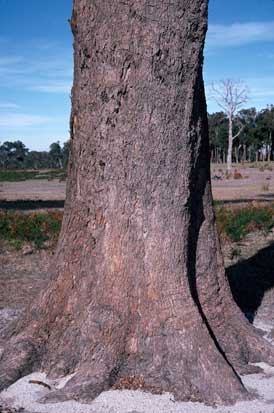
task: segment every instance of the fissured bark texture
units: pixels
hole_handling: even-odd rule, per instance
[[[202,72],[204,40],[207,26],[207,0],[175,0],[171,2],[154,0],[75,0],[71,23],[74,36],[75,63],[71,121],[71,150],[66,207],[61,235],[52,270],[54,275],[51,284],[32,308],[29,318],[23,321],[11,338],[2,358],[2,387],[36,368],[43,368],[53,376],[75,373],[62,391],[52,392],[45,400],[56,401],[72,398],[88,401],[112,386],[118,387],[129,383],[154,391],[170,391],[180,400],[202,400],[210,402],[229,402],[249,397],[236,371],[244,371],[249,361],[265,360],[273,361],[272,347],[259,337],[234,304],[226,280],[213,214],[210,181],[207,119]]]

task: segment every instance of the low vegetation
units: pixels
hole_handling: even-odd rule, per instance
[[[37,248],[42,248],[47,246],[54,247],[56,244],[61,227],[62,217],[63,213],[59,211],[49,212],[39,212],[25,213],[17,211],[0,211],[0,239],[9,241],[12,244],[18,249],[20,249],[24,242],[30,243]],[[46,241],[50,241],[48,245],[46,245]]]
[[[7,170],[0,170],[0,182],[14,182],[23,181],[31,179],[46,179],[50,180],[55,178],[60,179],[65,179],[66,177],[66,172],[67,171],[58,169],[56,170],[52,169],[52,170],[41,171],[33,170],[9,170],[5,169]]]
[[[63,214],[61,211],[39,212],[34,212],[28,213],[17,211],[0,211],[0,239],[7,241],[19,250],[25,242],[31,244],[36,248],[54,248],[57,242],[61,226]],[[217,204],[215,207],[218,230],[221,237],[224,241],[229,240],[235,242],[242,240],[246,235],[255,231],[261,231],[268,232],[274,225],[274,202],[266,206],[251,205],[234,208]]]
[[[244,238],[249,233],[259,230],[267,232],[274,226],[274,203],[266,206],[256,206],[250,205],[242,207],[234,208],[222,206],[223,207],[216,207],[216,216],[219,233],[222,239],[229,240],[237,242]]]

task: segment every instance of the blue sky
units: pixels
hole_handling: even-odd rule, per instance
[[[21,139],[29,148],[37,150],[46,150],[51,142],[58,140],[62,142],[68,139],[69,133],[70,91],[72,79],[72,38],[68,22],[71,12],[72,0],[0,0],[0,141]],[[249,88],[249,100],[246,106],[254,106],[259,109],[274,102],[274,0],[209,0],[209,29],[207,37],[205,53],[204,78],[208,92],[208,108],[210,112],[218,110],[216,104],[210,97],[210,84],[219,80],[229,78],[245,81]]]

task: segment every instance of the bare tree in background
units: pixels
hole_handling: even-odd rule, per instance
[[[245,125],[240,124],[237,133],[233,135],[233,125],[237,117],[237,114],[243,104],[247,102],[248,98],[248,88],[243,82],[230,79],[220,81],[218,85],[213,84],[212,87],[213,97],[219,106],[225,113],[229,120],[228,139],[227,169],[231,171],[232,165],[232,157],[233,141],[239,136],[243,129]]]

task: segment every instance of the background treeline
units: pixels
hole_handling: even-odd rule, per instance
[[[242,127],[241,133],[233,142],[233,148],[232,159],[234,163],[243,162],[248,162],[267,161],[274,160],[274,106],[272,105],[259,111],[254,108],[244,109],[240,110],[235,118],[233,127],[236,133]],[[211,153],[211,161],[215,163],[226,163],[227,159],[228,125],[228,119],[224,112],[217,112],[208,115],[209,125],[209,133]]]
[[[243,109],[239,111],[234,121],[233,126],[235,133],[241,128],[241,133],[233,142],[233,148],[232,159],[234,163],[245,162],[269,161],[274,160],[274,106],[271,105],[266,108],[259,111],[254,108]],[[61,146],[59,141],[53,142],[50,146],[49,151],[35,151],[29,150],[20,140],[12,142],[7,141],[0,144],[0,167],[2,170],[13,169],[66,169],[69,153],[69,140]],[[220,111],[212,114],[208,114],[210,147],[211,153],[211,161],[215,163],[227,163],[228,133],[228,118],[224,112]]]
[[[20,140],[12,142],[7,141],[0,144],[0,167],[2,170],[13,169],[11,170],[18,169],[65,169],[67,165],[69,152],[69,141],[66,142],[61,146],[59,141],[55,142],[50,145],[49,151],[35,151],[29,150]]]

